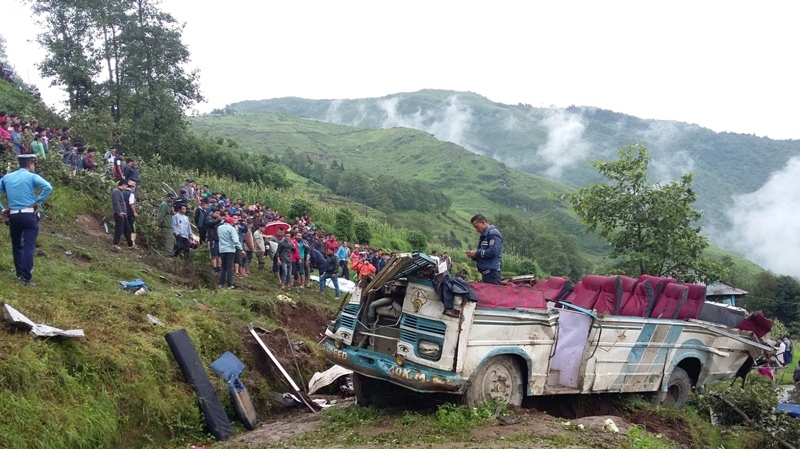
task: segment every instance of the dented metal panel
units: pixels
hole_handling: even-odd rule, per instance
[[[753,358],[770,349],[749,333],[697,320],[675,320],[599,315],[586,309],[478,309],[475,304],[456,297],[455,308],[461,314],[457,317],[443,315],[444,308],[429,279],[416,279],[435,270],[435,260],[421,254],[404,254],[397,257],[364,289],[364,293],[377,291],[385,284],[403,295],[401,316],[393,326],[394,337],[383,340],[381,344],[362,347],[350,346],[379,336],[357,321],[364,298],[356,297],[343,311],[324,348],[327,359],[364,375],[381,379],[421,392],[443,391],[461,393],[470,387],[470,379],[481,366],[497,355],[511,356],[520,366],[526,379],[526,395],[616,392],[653,392],[665,390],[665,382],[676,366],[701,366],[699,372],[689,373],[697,378],[697,385],[724,378],[730,378],[749,357]]]

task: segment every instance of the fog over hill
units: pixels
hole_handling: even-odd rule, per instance
[[[698,125],[674,121],[640,119],[629,115],[591,107],[547,108],[523,104],[511,105],[496,103],[474,93],[439,90],[424,90],[419,92],[394,94],[379,98],[320,100],[285,98],[235,103],[229,106],[237,111],[271,111],[340,124],[374,128],[410,127],[427,132],[442,140],[453,142],[472,152],[488,156],[514,167],[575,187],[602,180],[590,164],[592,160],[616,158],[616,148],[639,141],[649,148],[652,157],[651,177],[658,182],[666,182],[693,171],[698,200],[696,207],[704,211],[703,223],[712,243],[741,254],[777,272],[800,276],[800,262],[794,262],[792,255],[800,252],[800,221],[795,204],[800,188],[800,140],[778,140],[736,133],[717,133]]]

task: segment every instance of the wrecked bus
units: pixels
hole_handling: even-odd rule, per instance
[[[336,320],[327,328],[324,352],[329,361],[352,370],[354,387],[359,404],[389,405],[399,396],[410,392],[461,394],[465,403],[474,406],[488,399],[498,399],[513,405],[520,405],[524,396],[605,393],[652,393],[654,403],[682,406],[693,388],[709,382],[747,375],[755,359],[772,350],[760,340],[772,324],[759,313],[747,316],[705,301],[705,287],[677,284],[671,279],[644,276],[639,279],[616,276],[588,276],[575,285],[563,278],[551,278],[523,286],[510,281],[507,285],[471,284],[477,294],[477,302],[456,295],[455,308],[460,312],[458,318],[443,314],[444,307],[433,285],[438,276],[444,276],[435,259],[422,253],[396,255],[371,282],[360,284]]]

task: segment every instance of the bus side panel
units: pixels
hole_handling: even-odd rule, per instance
[[[464,362],[463,378],[469,378],[482,362],[495,355],[504,354],[516,355],[525,360],[525,370],[528,375],[526,394],[531,395],[542,394],[546,383],[550,357],[555,337],[557,315],[549,311],[542,311],[542,313],[527,313],[510,310],[496,310],[476,309],[469,334]]]

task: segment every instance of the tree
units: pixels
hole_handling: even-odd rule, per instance
[[[7,57],[6,49],[6,45],[7,43],[5,38],[0,34],[0,64],[4,65],[4,66],[9,64],[8,55]]]
[[[419,231],[415,230],[411,230],[406,232],[406,240],[411,244],[412,248],[416,251],[424,252],[427,248],[427,238],[425,234]]]
[[[337,238],[340,242],[347,241],[352,241],[354,238],[354,228],[355,216],[351,210],[344,208],[340,208],[335,215],[335,223],[334,227]]]
[[[354,229],[355,239],[357,243],[362,244],[369,244],[372,237],[371,230],[368,223],[362,220],[357,220],[354,225]]]
[[[111,114],[115,123],[125,123],[125,131],[114,137],[116,143],[135,150],[140,157],[163,153],[165,162],[176,162],[185,156],[185,151],[191,142],[183,138],[186,133],[185,111],[203,98],[199,91],[197,72],[184,69],[189,61],[189,51],[181,40],[183,28],[175,18],[159,9],[156,0],[28,0],[40,22],[39,43],[47,50],[39,67],[43,75],[54,78],[54,84],[63,86],[67,92],[70,112],[87,111],[105,111]]]
[[[596,161],[594,165],[602,176],[609,180],[609,184],[592,184],[564,196],[575,212],[588,227],[589,231],[596,231],[613,246],[611,257],[619,260],[631,275],[646,274],[675,277],[684,280],[700,279],[714,281],[724,277],[724,266],[706,261],[701,254],[709,245],[706,237],[701,234],[701,227],[695,225],[702,213],[691,208],[697,197],[692,188],[692,173],[684,174],[680,180],[663,185],[651,183],[648,176],[649,154],[644,146],[636,144],[619,149],[619,159],[610,162]]]

